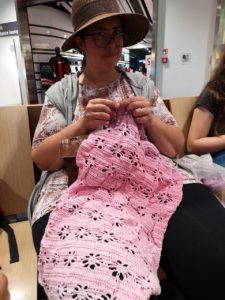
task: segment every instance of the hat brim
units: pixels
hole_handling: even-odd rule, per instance
[[[134,45],[143,40],[150,28],[150,24],[148,20],[144,15],[131,13],[111,13],[107,14],[102,14],[95,17],[87,22],[70,36],[70,37],[66,39],[61,48],[63,51],[67,51],[71,49],[78,49],[78,46],[76,45],[75,36],[84,29],[93,24],[101,20],[103,20],[111,17],[116,16],[120,17],[122,23],[123,29],[126,35],[126,38],[125,38],[123,47],[126,47]]]

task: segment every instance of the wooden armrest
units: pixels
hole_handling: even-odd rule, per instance
[[[69,186],[77,179],[78,173],[78,167],[76,166],[76,162],[75,158],[80,145],[81,144],[83,140],[87,138],[86,134],[85,136],[80,136],[73,138],[69,139],[65,139],[61,141],[59,152],[59,156],[64,159],[66,169],[68,176],[68,186]]]

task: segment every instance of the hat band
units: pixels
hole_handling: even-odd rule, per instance
[[[72,19],[74,31],[75,33],[80,28],[87,22],[97,16],[103,14],[116,13],[120,13],[119,8],[116,2],[117,1],[100,0],[98,1],[94,1],[90,2],[78,9],[75,15],[73,15]]]

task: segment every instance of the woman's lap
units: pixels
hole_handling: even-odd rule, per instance
[[[33,223],[32,228],[32,233],[34,246],[37,254],[39,254],[40,250],[40,246],[41,240],[44,234],[46,226],[47,226],[48,221],[50,214],[49,212],[48,214],[47,214],[43,216],[39,219]]]
[[[186,184],[183,188],[183,200],[170,220],[164,240],[161,263],[163,267],[187,299],[193,300],[214,299],[220,300],[225,299],[225,290],[223,287],[223,283],[225,271],[225,209],[205,186],[200,184]],[[41,240],[48,222],[49,214],[47,214],[34,223],[32,229],[34,243],[37,253],[39,253]]]
[[[162,253],[161,264],[168,274],[174,281],[177,286],[182,292],[187,299],[195,300],[215,299],[219,300],[225,299],[225,292],[223,285],[225,270],[225,209],[213,195],[204,185],[198,184],[186,184],[183,189],[183,200],[170,220],[164,240]]]

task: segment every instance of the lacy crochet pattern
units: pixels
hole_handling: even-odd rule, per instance
[[[163,238],[169,219],[181,200],[183,180],[179,172],[162,157],[156,147],[146,139],[143,129],[137,126],[132,115],[121,109],[117,109],[108,128],[96,131],[83,141],[78,151],[76,161],[79,168],[79,175],[77,181],[68,188],[61,198],[58,206],[52,212],[42,241],[38,264],[39,276],[39,281],[43,286],[49,299],[104,300],[147,300],[152,295],[160,294],[160,287],[157,274]]]

